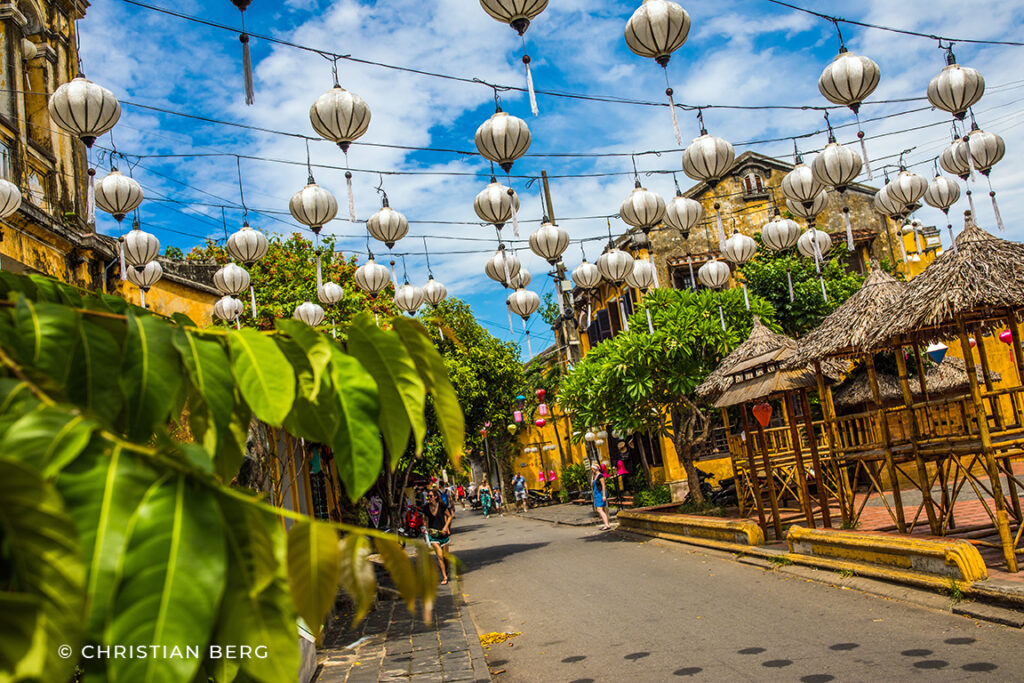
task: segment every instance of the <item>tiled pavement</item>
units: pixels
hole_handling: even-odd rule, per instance
[[[491,678],[476,629],[460,594],[441,586],[431,622],[427,623],[410,615],[401,599],[381,602],[355,631],[349,630],[328,636],[320,653],[323,667],[315,683],[367,683],[376,681],[457,682],[489,682]]]

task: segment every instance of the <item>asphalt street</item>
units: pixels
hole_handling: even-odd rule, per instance
[[[668,681],[689,678],[713,681],[803,681],[981,680],[1008,681],[1024,679],[1024,634],[1018,630],[738,563],[724,556],[683,545],[635,538],[590,527],[561,526],[509,516],[488,518],[462,511],[456,519],[452,548],[464,564],[464,590],[479,633],[521,631],[521,635],[485,651],[498,683],[555,681]]]

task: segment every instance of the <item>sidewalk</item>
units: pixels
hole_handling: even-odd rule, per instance
[[[570,503],[532,508],[525,513],[521,513],[517,516],[527,519],[533,519],[558,524],[573,526],[588,526],[600,523],[600,519],[592,506],[588,505],[579,505]],[[614,520],[617,510],[613,502],[608,509],[609,517]]]
[[[476,629],[463,599],[453,584],[440,587],[432,621],[425,624],[422,619],[412,617],[401,600],[378,601],[376,608],[353,630],[343,626],[328,631],[323,648],[317,652],[322,669],[315,683],[368,683],[376,681],[469,682],[482,683],[492,681]]]

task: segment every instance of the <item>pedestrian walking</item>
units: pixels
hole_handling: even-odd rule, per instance
[[[467,491],[467,496],[470,507],[473,507],[475,501],[478,493],[476,483],[470,480]]]
[[[493,496],[494,508],[503,518],[503,513],[505,505],[500,487],[493,490]]]
[[[515,507],[518,509],[519,504],[522,503],[522,512],[526,512],[528,508],[528,489],[525,478],[521,473],[517,473],[513,479],[513,488],[515,499]]]
[[[443,503],[439,490],[431,490],[428,495],[428,500],[424,510],[426,525],[426,541],[436,554],[442,577],[441,585],[445,585],[449,582],[447,555],[450,538],[450,526],[452,519],[451,509]]]
[[[591,465],[592,478],[593,503],[597,512],[603,521],[602,530],[608,530],[611,528],[607,510],[607,495],[605,478],[596,462]]]
[[[460,483],[456,489],[457,500],[458,500],[463,510],[466,508],[466,494],[465,487]]]
[[[488,518],[492,508],[493,502],[493,496],[492,491],[487,481],[483,480],[479,488],[478,493],[483,512],[484,517]]]

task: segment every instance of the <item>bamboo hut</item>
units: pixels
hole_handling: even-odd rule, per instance
[[[866,344],[874,350],[895,350],[902,392],[913,432],[911,446],[916,460],[946,458],[972,487],[983,502],[996,530],[1008,570],[1017,571],[1016,540],[1012,534],[1008,508],[1012,507],[1015,525],[1020,526],[1021,514],[1017,489],[1024,485],[1013,473],[1010,461],[1024,454],[1024,422],[1021,409],[1024,387],[993,390],[982,332],[1008,327],[1019,380],[1023,363],[1018,319],[1024,308],[1024,245],[999,239],[976,226],[967,211],[966,227],[956,239],[957,250],[943,253],[905,287],[899,301],[880,322]],[[921,343],[959,338],[970,390],[970,415],[965,402],[961,409],[964,417],[956,433],[942,433],[929,418],[934,402],[927,399],[915,402],[909,385],[904,346],[916,350]],[[929,523],[945,532],[959,486],[953,486],[953,500],[944,502],[943,519],[934,519],[929,508]],[[976,336],[986,389],[979,388],[970,335]],[[971,464],[980,458],[989,477],[987,483],[973,474]],[[1010,405],[1011,416],[1003,415],[999,404],[1005,399]],[[1000,475],[1004,475],[1010,496],[1008,505]],[[931,481],[925,478],[927,493],[932,493]],[[922,422],[930,428],[921,430]]]
[[[969,379],[966,372],[964,359],[953,356],[948,356],[939,364],[932,365],[924,370],[928,395],[934,397],[969,394]],[[835,388],[833,400],[836,407],[851,410],[873,403],[873,395],[867,373],[863,371],[857,371],[848,376],[844,382]],[[904,402],[898,375],[879,371],[876,374],[880,395],[884,406],[889,407]],[[911,390],[915,398],[924,398],[919,386],[912,383]],[[983,382],[984,378],[980,368],[975,368],[977,382]],[[1001,381],[1001,375],[994,371],[991,376],[992,381]]]

